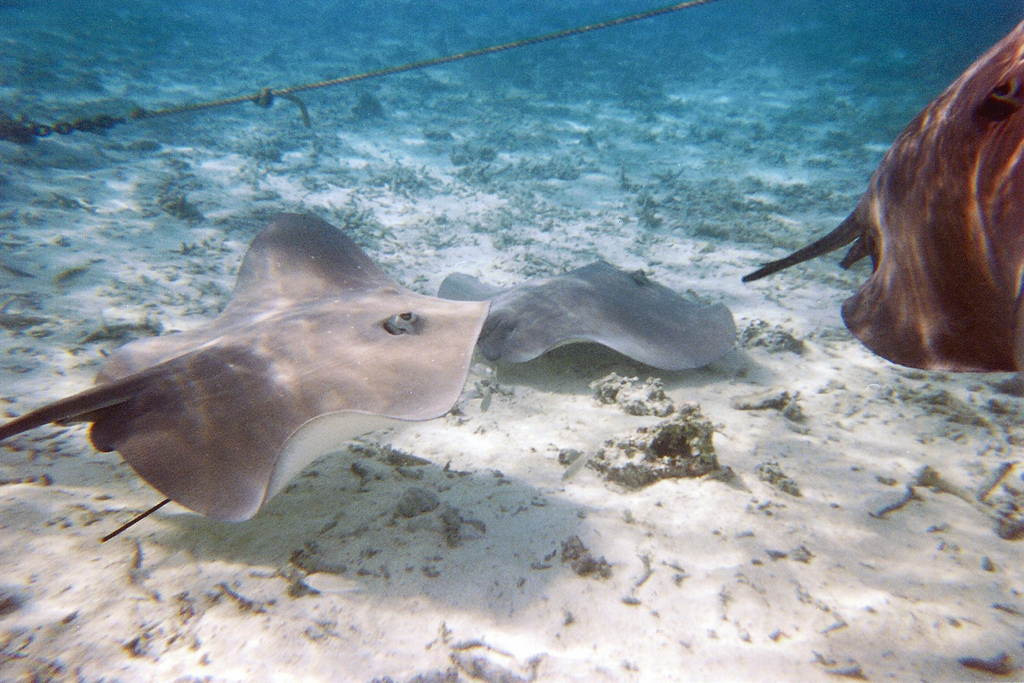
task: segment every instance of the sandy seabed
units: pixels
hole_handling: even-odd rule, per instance
[[[95,453],[82,426],[41,428],[0,444],[0,681],[405,681],[981,680],[1024,665],[1021,543],[1010,539],[1020,488],[1021,399],[1006,375],[959,376],[902,369],[872,355],[846,332],[837,310],[866,274],[841,271],[827,259],[746,287],[740,276],[836,224],[849,211],[899,125],[869,126],[893,100],[853,101],[832,74],[812,80],[764,64],[736,73],[711,49],[700,66],[717,77],[621,85],[614,97],[582,92],[570,102],[514,82],[476,88],[489,71],[439,70],[384,82],[310,105],[314,128],[302,128],[291,104],[125,126],[104,136],[81,134],[25,146],[0,142],[0,413],[9,418],[88,386],[106,351],[139,336],[193,328],[214,316],[228,299],[241,257],[252,236],[278,211],[307,211],[343,228],[399,282],[432,294],[447,273],[462,270],[500,286],[569,270],[599,258],[649,276],[691,298],[729,305],[742,332],[736,350],[707,368],[673,374],[655,371],[598,347],[569,345],[521,366],[476,360],[460,402],[447,417],[370,435],[317,461],[248,523],[218,523],[171,505],[105,545],[97,539],[161,499],[113,453]],[[713,426],[715,455],[735,476],[668,479],[637,489],[606,479],[597,467],[621,442],[672,417],[632,414],[671,403],[677,414],[693,403]],[[592,384],[611,373],[649,382],[635,405],[600,401]],[[204,97],[167,76],[149,84],[165,100]],[[905,121],[934,91],[895,108]],[[566,463],[580,453],[591,461],[566,479]]]

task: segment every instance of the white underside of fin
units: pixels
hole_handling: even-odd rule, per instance
[[[324,454],[337,450],[350,440],[367,433],[403,424],[405,421],[373,414],[351,411],[340,411],[319,416],[304,423],[285,443],[269,481],[263,504],[279,492],[302,470],[312,462]]]

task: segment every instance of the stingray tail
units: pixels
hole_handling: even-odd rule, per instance
[[[65,421],[90,421],[96,412],[105,408],[123,403],[133,397],[138,392],[139,384],[132,377],[127,381],[122,380],[98,386],[47,405],[16,418],[0,426],[0,441],[15,435],[46,424]]]
[[[838,226],[828,234],[809,245],[804,247],[784,258],[766,264],[757,270],[743,277],[742,282],[751,282],[762,278],[794,265],[801,263],[844,247],[863,235],[864,229],[855,217],[857,212],[853,212]],[[847,267],[850,255],[843,262],[843,267]]]

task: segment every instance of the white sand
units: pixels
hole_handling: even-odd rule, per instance
[[[309,99],[315,130],[299,129],[292,104],[124,127],[105,137],[78,135],[23,148],[0,142],[4,163],[0,199],[0,412],[8,418],[89,386],[103,353],[153,327],[165,332],[190,328],[213,316],[227,302],[243,249],[271,215],[284,210],[312,212],[350,232],[397,280],[428,294],[454,269],[504,285],[605,259],[625,268],[641,268],[677,291],[731,306],[741,330],[756,318],[781,327],[806,344],[802,354],[748,345],[704,370],[662,374],[600,349],[568,346],[525,366],[475,364],[457,415],[363,438],[361,446],[320,459],[248,523],[217,523],[171,505],[103,546],[97,539],[161,499],[114,454],[95,453],[81,426],[39,428],[0,445],[0,680],[251,681],[489,680],[612,681],[729,680],[982,680],[956,660],[1008,653],[1019,668],[1024,608],[1021,543],[998,538],[991,516],[1011,494],[997,489],[988,505],[917,486],[918,499],[880,519],[870,516],[899,499],[924,464],[972,494],[1000,464],[1020,457],[1022,401],[993,388],[1004,376],[956,376],[908,371],[873,356],[845,331],[837,310],[867,272],[842,272],[828,258],[747,287],[739,276],[836,223],[852,205],[887,142],[867,135],[840,153],[823,145],[829,129],[808,127],[791,139],[772,130],[803,105],[802,82],[765,67],[767,101],[736,82],[674,85],[666,105],[649,115],[611,101],[557,105],[517,88],[473,94],[456,71],[430,81],[392,80],[378,90],[387,120],[347,122],[354,96],[332,104]],[[660,377],[675,405],[693,402],[718,426],[716,453],[749,490],[712,480],[667,480],[628,492],[587,469],[563,482],[562,448],[593,455],[607,440],[659,422],[598,403],[588,383],[610,373]],[[793,421],[777,410],[737,410],[732,400],[765,390],[795,393],[805,420]],[[609,579],[577,575],[561,555],[573,535],[611,566]],[[395,506],[412,486],[435,493],[442,506],[410,519],[395,516]],[[803,492],[797,498],[759,479],[755,467],[775,461]],[[170,214],[158,200],[184,196],[205,218],[193,223]],[[430,462],[397,467],[374,445],[387,445]],[[454,164],[452,154],[495,150],[492,163]],[[486,412],[475,384],[497,383]],[[424,131],[450,131],[452,140],[429,140]],[[164,91],[161,102],[191,95]],[[827,106],[843,108],[837,88]],[[1018,469],[1006,481],[1021,488]]]

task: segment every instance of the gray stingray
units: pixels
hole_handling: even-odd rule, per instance
[[[193,510],[221,520],[248,520],[306,464],[352,437],[391,424],[391,420],[425,420],[444,415],[456,401],[464,385],[474,345],[487,313],[487,304],[453,302],[414,293],[396,284],[344,233],[314,217],[283,214],[257,236],[242,262],[232,300],[216,319],[193,331],[132,342],[116,350],[100,369],[96,387],[24,415],[0,427],[0,439],[51,422],[70,420],[91,421],[90,439],[99,451],[117,450],[143,479],[172,499]]]
[[[843,305],[842,315],[851,332],[872,351],[898,364],[925,369],[986,372],[1024,370],[1024,161],[1024,26],[1023,22],[989,50],[922,111],[896,139],[872,177],[856,208],[839,226],[819,240],[744,277],[748,282],[853,243],[840,265],[845,268],[870,256],[873,273]]]
[[[640,362],[663,370],[681,370],[703,366],[723,356],[735,344],[736,330],[731,312],[723,304],[703,305],[685,299],[666,287],[651,280],[641,271],[627,273],[601,260],[565,274],[549,278],[531,280],[509,289],[491,287],[468,275],[457,273],[449,275],[442,283],[437,295],[443,298],[470,301],[491,301],[491,307],[477,344],[487,359],[517,362],[529,361],[562,344],[584,341],[596,342]]]

